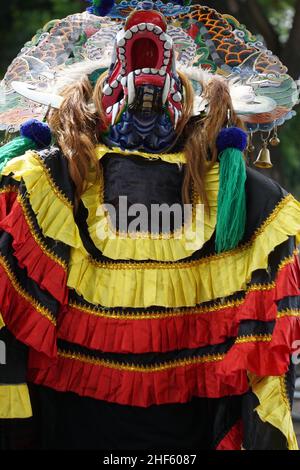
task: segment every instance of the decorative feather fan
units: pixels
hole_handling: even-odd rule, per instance
[[[221,14],[206,6],[198,5],[189,5],[185,2],[168,3],[131,0],[111,1],[95,0],[87,12],[71,15],[61,20],[54,20],[47,24],[30,42],[26,43],[9,67],[0,86],[0,130],[7,129],[11,132],[16,132],[21,124],[29,118],[43,119],[50,103],[59,106],[59,91],[65,85],[76,81],[84,73],[90,74],[95,70],[109,65],[117,32],[122,28],[126,16],[135,8],[154,8],[160,10],[168,20],[168,34],[172,37],[175,47],[178,67],[184,70],[191,80],[197,96],[195,103],[195,114],[206,106],[201,97],[203,79],[209,79],[213,73],[220,75],[229,81],[235,109],[246,123],[250,132],[269,131],[294,115],[293,108],[298,101],[299,94],[296,84],[288,74],[282,63],[233,17]],[[33,101],[37,91],[40,99]],[[19,85],[12,82],[26,82]]]

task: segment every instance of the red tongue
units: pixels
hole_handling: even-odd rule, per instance
[[[150,85],[152,85],[157,86],[162,88],[164,84],[165,80],[165,76],[156,75],[144,73],[139,74],[141,75],[135,76],[135,85],[136,87],[149,84]]]
[[[132,68],[133,70],[145,68],[156,68],[158,61],[159,55],[157,46],[153,40],[146,38],[141,39],[136,39],[132,47],[131,53],[132,59]]]

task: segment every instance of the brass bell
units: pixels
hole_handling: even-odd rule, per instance
[[[248,153],[249,154],[253,153],[255,150],[255,146],[253,144],[253,134],[251,130],[248,138],[248,144],[246,150]]]
[[[280,143],[280,139],[278,138],[277,131],[277,126],[275,126],[274,129],[272,138],[269,141],[270,145],[274,146],[278,146]]]
[[[275,135],[270,139],[269,143],[273,146],[278,146],[280,144],[280,140],[277,135]]]
[[[263,145],[262,149],[261,149],[257,158],[255,162],[254,163],[255,166],[259,168],[264,168],[264,169],[273,167],[270,156],[270,152],[267,146],[267,142],[264,142]]]
[[[249,143],[248,148],[247,146],[247,150],[249,153],[253,153],[255,151],[255,147],[254,145]]]

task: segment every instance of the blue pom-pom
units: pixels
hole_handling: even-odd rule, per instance
[[[220,153],[227,148],[234,148],[238,149],[243,152],[247,146],[247,133],[240,128],[236,127],[225,128],[221,129],[216,141],[217,148],[219,153]]]
[[[50,129],[48,125],[36,119],[30,119],[24,123],[20,127],[20,136],[28,138],[35,142],[38,148],[43,148],[49,146],[51,142],[51,133]]]
[[[89,2],[93,5],[85,10],[89,13],[103,17],[107,15],[112,9],[114,5],[114,0],[89,0]]]

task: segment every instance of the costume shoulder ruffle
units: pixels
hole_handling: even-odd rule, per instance
[[[0,310],[7,328],[22,342],[30,346],[29,374],[32,381],[63,391],[69,391],[99,399],[143,407],[163,403],[186,402],[193,396],[217,397],[244,393],[249,389],[248,371],[259,376],[284,376],[288,369],[293,342],[300,334],[299,265],[295,237],[300,233],[300,204],[275,183],[251,170],[247,170],[247,225],[244,239],[238,248],[221,254],[214,253],[214,228],[202,246],[188,254],[172,247],[153,248],[155,239],[120,239],[115,246],[95,239],[96,196],[101,186],[89,184],[81,203],[81,216],[73,217],[73,185],[68,175],[66,160],[57,149],[39,153],[30,152],[10,161],[3,171],[0,192]],[[215,167],[207,180],[207,189],[212,191],[211,202],[217,199],[218,172]],[[148,259],[140,259],[144,242]]]

